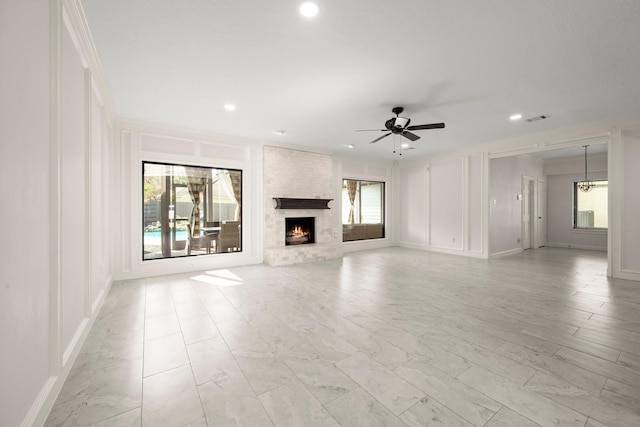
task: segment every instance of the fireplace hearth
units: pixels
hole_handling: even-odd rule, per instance
[[[315,217],[294,217],[290,218],[285,218],[285,243],[287,246],[292,245],[308,244],[315,243]]]

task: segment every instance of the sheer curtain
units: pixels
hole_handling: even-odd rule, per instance
[[[224,171],[226,172],[220,177],[219,183],[224,193],[228,198],[235,206],[234,221],[238,221],[240,212],[240,206],[235,194],[233,185],[232,180],[228,171]]]
[[[206,182],[206,178],[187,176],[187,186],[193,205],[189,221],[191,229],[191,237],[200,237],[200,207],[201,195],[205,189]]]
[[[352,180],[345,180],[345,186],[346,186],[350,204],[350,209],[348,219],[348,224],[353,224],[355,223],[354,219],[355,197],[357,193],[358,181]]]

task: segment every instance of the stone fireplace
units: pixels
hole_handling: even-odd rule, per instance
[[[320,261],[342,257],[341,229],[336,225],[340,221],[334,217],[340,213],[334,207],[336,202],[334,192],[333,160],[330,155],[319,153],[265,145],[263,153],[264,241],[264,263],[275,266]],[[313,238],[307,237],[308,231],[304,231],[305,225],[300,225],[300,229],[287,233],[289,228],[287,223],[290,218],[313,218]]]

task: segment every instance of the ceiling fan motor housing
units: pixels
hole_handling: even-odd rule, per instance
[[[385,127],[389,130],[395,134],[399,134],[408,126],[410,122],[410,118],[399,117],[389,119],[385,123]]]

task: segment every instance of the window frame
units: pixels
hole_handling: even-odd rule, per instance
[[[147,258],[145,256],[145,212],[145,169],[146,165],[168,166],[172,167],[195,168],[206,170],[218,170],[239,173],[239,186],[237,198],[239,213],[239,227],[238,250],[234,250],[233,253],[238,253],[243,252],[243,213],[245,210],[243,206],[243,188],[244,172],[242,169],[189,163],[176,163],[168,161],[158,160],[141,160],[141,168],[140,172],[141,176],[141,227],[140,233],[141,239],[141,262],[181,259],[197,256],[222,254],[227,252],[221,252],[180,254],[176,255]],[[183,187],[187,188],[187,184],[175,184],[174,187]],[[203,195],[201,202],[204,205],[207,198]],[[174,197],[174,189],[169,190],[171,197]],[[172,235],[172,241],[176,237]],[[189,239],[187,234],[187,240]]]
[[[347,242],[360,242],[370,240],[377,240],[386,238],[386,214],[387,208],[386,204],[387,196],[387,182],[383,181],[368,179],[342,178],[341,195],[341,209],[343,210],[341,214],[342,231],[342,239],[343,243]],[[345,224],[342,217],[343,217],[344,210],[349,208],[342,203],[343,199],[343,192],[345,187],[345,181],[356,181],[359,183],[368,183],[379,184],[383,187],[381,188],[380,215],[381,235],[377,235],[373,237],[366,237],[366,235],[359,238],[345,239],[345,228],[351,226],[359,226],[366,227],[368,223],[363,223]],[[359,200],[361,200],[361,190],[358,191]],[[361,209],[362,204],[358,203]],[[368,225],[378,225],[378,223]],[[358,188],[360,189],[360,184]]]
[[[607,232],[609,227],[590,227],[578,226],[578,214],[579,210],[578,201],[578,195],[581,190],[578,189],[578,183],[581,181],[573,181],[573,201],[572,224],[572,231],[580,233],[601,232]],[[609,189],[608,179],[597,179],[595,180],[590,180],[595,184],[605,182],[607,183],[607,194]],[[608,212],[608,198],[607,201],[607,223],[609,223]]]

